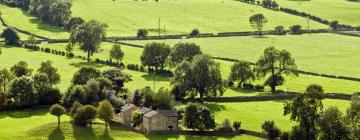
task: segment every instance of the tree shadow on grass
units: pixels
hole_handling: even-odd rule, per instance
[[[7,111],[1,111],[0,114],[0,118],[8,117],[13,118],[27,118],[33,116],[39,116],[46,115],[48,113],[48,109],[25,109],[23,110]]]
[[[237,92],[244,93],[250,93],[248,94],[253,93],[257,93],[257,91],[253,90],[249,90],[241,88],[231,87],[232,88],[228,88],[230,89]]]
[[[101,68],[105,67],[105,65],[93,63],[91,61],[90,63],[86,62],[73,62],[71,63],[70,64],[70,65],[75,67],[78,68],[85,66],[89,66],[97,68]]]
[[[115,139],[111,136],[108,128],[105,128],[104,133],[101,135],[100,135],[99,139],[104,140],[113,140]]]
[[[141,76],[143,78],[147,81],[170,81],[169,77],[156,75],[150,74],[145,74]]]
[[[38,18],[31,15],[25,11],[23,10],[22,12],[24,16],[29,17],[30,17],[29,22],[29,23],[34,24],[38,25],[37,26],[37,30],[38,29],[51,32],[54,33],[58,33],[69,32],[60,27],[54,26],[51,25],[40,21]]]
[[[217,103],[211,103],[210,102],[202,104],[204,105],[210,109],[210,111],[214,113],[222,111],[226,109],[227,108],[223,105],[221,105]]]
[[[267,36],[259,36],[255,35],[257,36],[253,36],[253,38],[260,38],[258,39],[266,38],[270,38]]]
[[[96,140],[97,138],[95,133],[92,127],[84,127],[78,126],[73,124],[72,126],[74,139],[79,140]]]
[[[60,128],[58,127],[54,129],[53,129],[50,134],[48,138],[48,140],[65,140],[65,138],[64,134]]]

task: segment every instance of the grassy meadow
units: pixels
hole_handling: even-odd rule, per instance
[[[281,7],[284,7],[294,9],[303,12],[309,13],[313,15],[315,15],[321,18],[326,19],[330,21],[334,20],[338,20],[340,23],[345,24],[357,26],[360,25],[360,19],[358,18],[360,15],[360,3],[358,2],[353,2],[346,0],[277,0],[277,1]]]
[[[197,38],[177,40],[156,40],[158,41],[173,45],[180,42],[193,42],[199,45],[203,52],[217,57],[222,57],[250,61],[254,62],[262,55],[264,48],[271,46],[281,49],[286,49],[292,54],[297,64],[299,69],[307,71],[327,74],[356,77],[360,77],[360,69],[354,66],[360,66],[360,61],[352,61],[360,59],[359,52],[360,54],[360,41],[357,37],[353,37],[327,33],[322,33],[320,34],[287,35],[285,36],[272,36],[256,37],[252,36],[242,37],[206,38]],[[146,41],[124,41],[124,42],[141,45],[155,41],[153,40],[148,40]]]

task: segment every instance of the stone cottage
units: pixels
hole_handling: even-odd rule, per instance
[[[136,111],[137,109],[138,111],[138,107],[136,105],[132,104],[128,104],[124,105],[121,109],[120,115],[119,113],[117,116],[118,119],[117,120],[124,124],[129,125],[131,124],[131,120],[132,112]]]
[[[143,121],[143,127],[145,132],[158,131],[167,131],[178,130],[178,115],[176,111],[172,110],[158,110],[156,111],[152,110],[144,114]]]

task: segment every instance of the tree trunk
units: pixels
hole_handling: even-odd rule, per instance
[[[109,127],[108,126],[108,124],[105,120],[105,128]]]
[[[4,77],[3,86],[4,93],[6,93],[6,79]]]
[[[271,88],[271,92],[274,93],[275,93],[276,90],[275,81],[276,83],[275,78],[275,70],[273,65],[272,67],[272,71],[271,69],[272,75],[272,82],[270,86]]]
[[[58,127],[60,127],[60,116],[58,116]]]
[[[88,55],[87,53],[87,61],[90,62],[91,51],[87,51]]]

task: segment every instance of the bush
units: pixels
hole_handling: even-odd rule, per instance
[[[290,27],[291,33],[294,34],[300,34],[301,32],[301,28],[303,28],[299,25],[294,25]]]
[[[39,100],[38,104],[41,105],[49,105],[57,103],[61,100],[61,94],[59,89],[53,88],[48,88],[38,92]]]
[[[253,90],[254,89],[254,85],[252,84],[243,84],[243,88],[249,90]]]
[[[130,71],[131,70],[139,71],[140,69],[138,64],[128,64],[127,67]]]
[[[136,112],[132,112],[131,121],[133,127],[135,127],[139,125],[143,122],[143,116],[144,114],[140,112],[134,111]]]
[[[148,30],[146,29],[139,29],[137,33],[137,37],[140,38],[146,38],[148,35]]]
[[[262,128],[264,132],[265,131],[269,139],[270,140],[274,140],[281,135],[279,134],[281,133],[279,128],[277,128],[274,122],[275,121],[266,121],[262,124]]]
[[[70,109],[69,113],[72,118],[76,113],[79,108],[83,107],[83,105],[76,101],[76,102],[73,103],[71,108]]]
[[[16,30],[10,27],[6,27],[8,28],[5,28],[1,35],[1,37],[5,38],[5,44],[8,45],[19,45],[20,38],[17,33]]]
[[[240,121],[236,121],[234,122],[233,123],[233,128],[234,126],[235,130],[239,131],[237,130],[240,130],[241,126],[241,122]]]
[[[275,27],[275,34],[280,35],[286,35],[286,31],[285,31],[283,26],[279,26]]]
[[[281,132],[280,139],[281,140],[290,140],[290,136],[289,132],[283,132],[282,134]]]
[[[257,91],[264,91],[264,89],[265,87],[261,85],[256,85],[255,88]]]
[[[66,55],[70,58],[74,58],[74,54],[73,53],[69,53]]]
[[[96,118],[97,112],[96,108],[95,107],[90,105],[86,105],[86,106],[81,107],[76,110],[76,112],[73,117],[73,121],[76,125],[83,126],[87,126],[88,124],[92,125],[92,121]]]
[[[193,29],[190,34],[191,37],[194,37],[199,35],[200,33],[201,32],[197,29]]]
[[[47,48],[46,48],[43,50],[47,53],[50,53],[51,51],[51,49]]]

